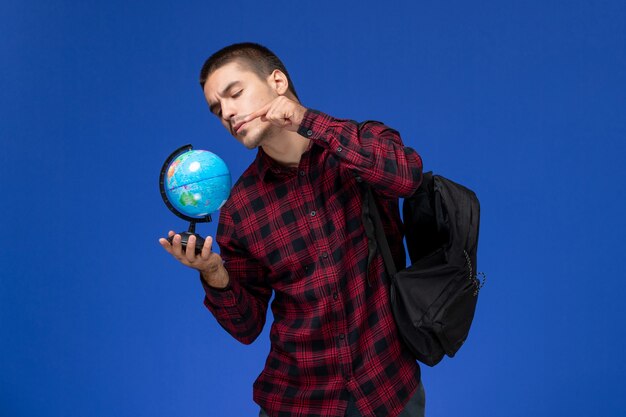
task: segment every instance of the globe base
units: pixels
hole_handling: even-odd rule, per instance
[[[181,236],[181,245],[183,250],[187,250],[186,249],[188,242],[190,236],[196,236],[195,253],[197,256],[201,253],[205,240],[204,238],[199,235],[195,233],[186,231],[186,232],[177,233]],[[166,238],[172,245],[173,236]]]

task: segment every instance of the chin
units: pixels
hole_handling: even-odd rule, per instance
[[[242,144],[248,149],[255,149],[259,147],[262,143],[264,139],[268,134],[268,130],[264,129],[253,129],[249,131],[244,131],[241,140]]]
[[[246,148],[250,150],[254,150],[254,149],[258,148],[259,145],[257,143],[253,142],[248,142],[244,141],[243,144],[245,147]]]
[[[237,139],[243,144],[245,148],[252,150],[258,147],[260,142],[259,138],[252,135],[250,135],[245,132],[243,132],[243,137],[235,138]]]

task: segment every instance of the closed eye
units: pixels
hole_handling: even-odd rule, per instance
[[[238,91],[232,94],[232,97],[235,98],[239,97],[242,94],[243,90],[242,88],[242,90],[238,90]]]
[[[214,103],[216,104],[212,104],[209,106],[210,112],[217,116],[220,116],[221,112],[221,109],[219,103]]]

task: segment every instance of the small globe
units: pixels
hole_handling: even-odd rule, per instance
[[[181,213],[189,217],[201,219],[220,209],[229,197],[231,186],[231,178],[230,173],[224,161],[212,152],[204,150],[188,150],[175,158],[168,166],[165,174],[164,185],[166,197],[174,208]]]

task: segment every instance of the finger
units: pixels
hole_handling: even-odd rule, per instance
[[[178,259],[182,258],[182,253],[181,236],[178,234],[174,234],[172,241],[172,254]]]
[[[212,245],[213,239],[211,236],[207,236],[207,238],[206,238],[200,255],[203,260],[208,260],[211,254],[212,250]]]
[[[293,110],[292,106],[290,102],[281,101],[276,103],[276,105],[269,109],[265,117],[269,120],[274,124],[280,127],[284,127],[288,126],[292,124]]]
[[[172,237],[176,233],[170,230],[168,233],[168,238],[159,238],[159,243],[167,250],[171,253],[172,245],[170,241]]]
[[[282,121],[282,126],[285,127],[291,126],[293,124],[291,120],[291,116],[285,116],[285,117]]]
[[[186,258],[188,262],[192,263],[196,258],[195,252],[196,238],[194,235],[190,235],[188,239],[185,252],[185,258]]]
[[[246,116],[243,120],[244,124],[259,117],[265,116],[270,108],[271,108],[273,101],[271,101],[271,102],[262,107],[258,110]]]
[[[159,238],[159,243],[167,252],[171,254],[172,252],[172,246],[168,240],[164,238]]]

